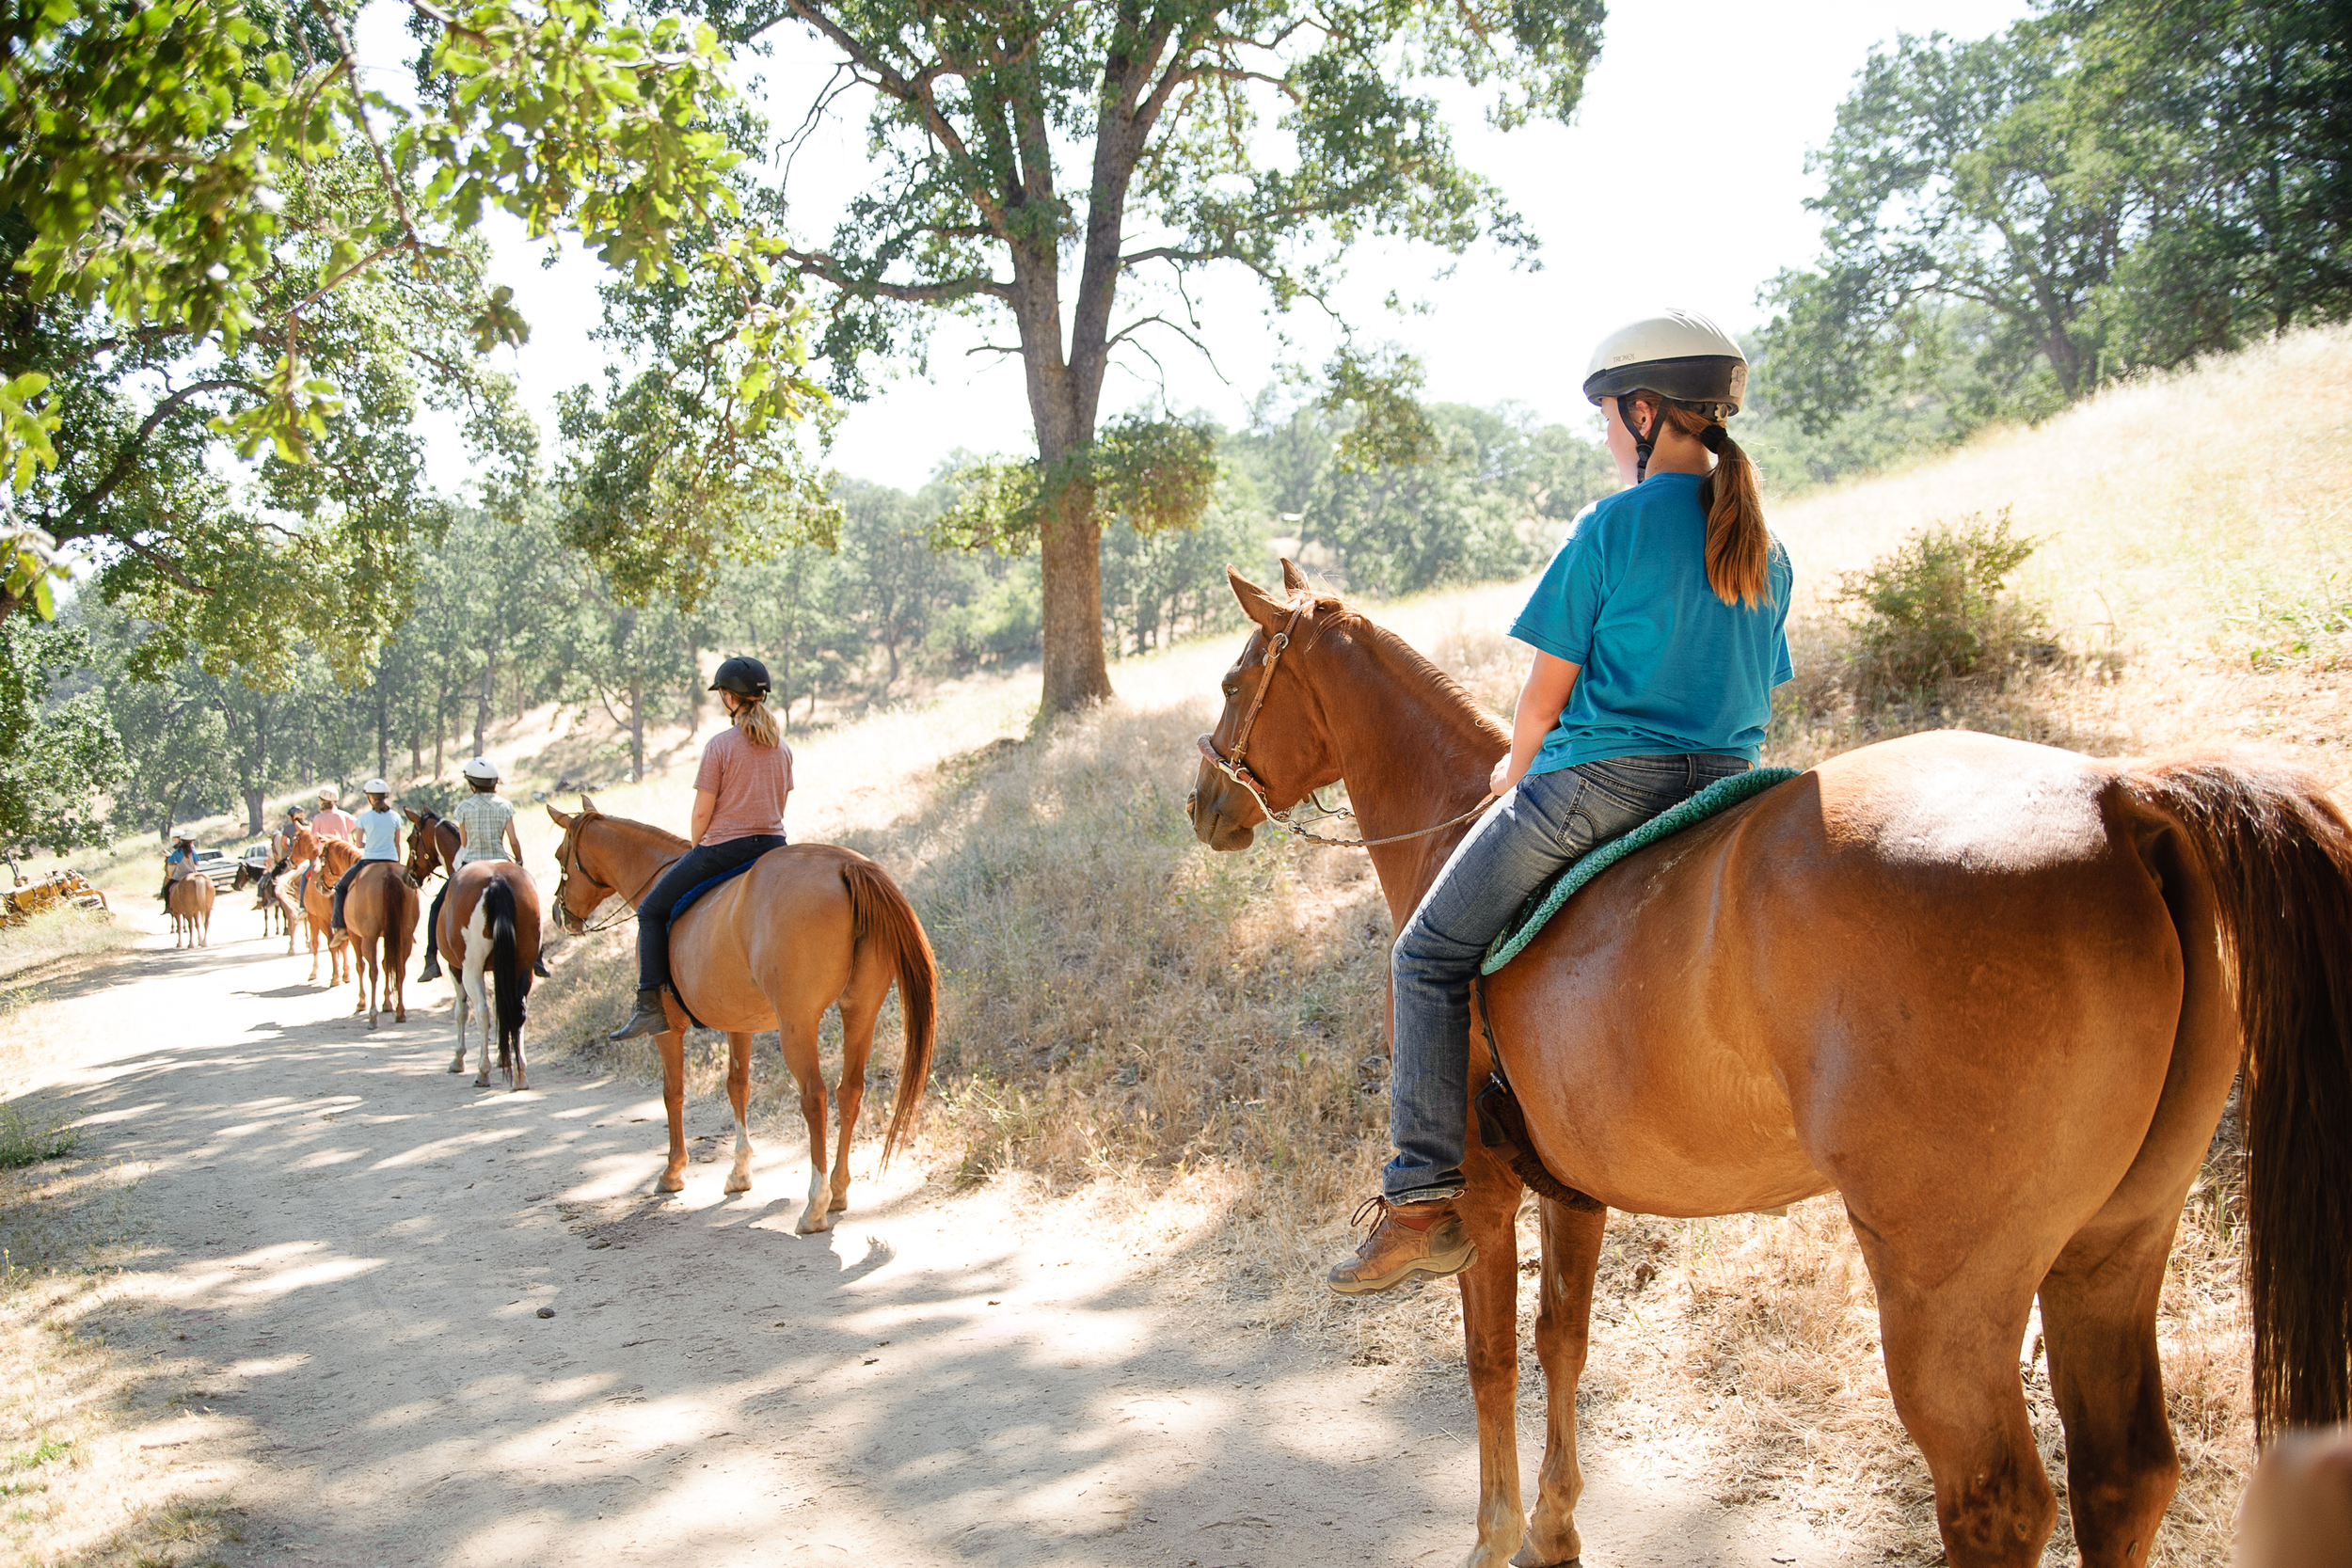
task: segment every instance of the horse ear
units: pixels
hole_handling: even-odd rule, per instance
[[[573,816],[564,814],[550,801],[546,806],[548,816],[557,826],[568,831],[576,819]]]
[[[404,806],[402,810],[406,818],[413,824],[421,824],[422,818],[415,809]]]
[[[598,809],[591,797],[584,792],[580,794],[581,809],[581,815],[592,815],[596,813]]]
[[[1294,593],[1311,590],[1311,584],[1305,573],[1290,558],[1282,557],[1279,561],[1286,589]]]
[[[1289,607],[1276,599],[1264,590],[1244,577],[1229,564],[1227,569],[1230,586],[1245,612],[1254,622],[1270,634],[1283,629],[1289,618]]]

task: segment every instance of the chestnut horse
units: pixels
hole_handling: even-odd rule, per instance
[[[753,1033],[776,1025],[808,1130],[812,1173],[799,1233],[825,1230],[848,1205],[849,1158],[880,1009],[894,980],[899,988],[905,1027],[899,1083],[882,1149],[883,1164],[911,1128],[929,1072],[935,1033],[936,962],[921,924],[898,886],[879,865],[851,850],[824,845],[791,845],[765,853],[746,871],[699,898],[669,928],[675,994],[664,994],[670,1028],[659,1037],[669,1132],[668,1161],[658,1190],[682,1191],[686,1155],[682,1111],[685,1003],[693,1020],[726,1033],[731,1055],[727,1086],[739,1131],[727,1194],[749,1191],[751,1147],[745,1119]],[[689,847],[687,841],[654,826],[602,815],[585,795],[579,815],[548,810],[564,831],[554,913],[575,933],[616,890],[633,906]],[[838,1002],[844,1059],[838,1085],[839,1135],[827,1195],[826,1096],[818,1054],[818,1025],[827,1007]]]
[[[419,897],[397,861],[375,861],[364,865],[352,882],[345,898],[346,944],[357,951],[356,975],[360,992],[354,1012],[366,1011],[371,1030],[376,1027],[379,1010],[391,1010],[397,1022],[405,1022],[405,974],[419,919]]]
[[[308,926],[302,900],[303,874],[317,858],[318,839],[307,825],[289,831],[282,830],[272,836],[274,865],[262,883],[262,895],[275,903],[285,925],[289,957],[295,953],[296,925]],[[264,936],[269,933],[266,915]]]
[[[2242,1061],[2247,1070],[2249,1249],[2258,1430],[2343,1419],[2352,1367],[2352,830],[2312,776],[2259,753],[2108,763],[1984,735],[1943,732],[1860,748],[1630,856],[1597,878],[1484,989],[1484,1013],[1546,1187],[1537,1354],[1549,1381],[1549,1431],[1534,1520],[1522,1518],[1515,1433],[1515,1230],[1521,1178],[1470,1128],[1460,1214],[1478,1250],[1460,1280],[1482,1467],[1475,1565],[1574,1563],[1580,1555],[1574,1410],[1606,1209],[1691,1217],[1771,1209],[1832,1190],[1840,1195],[1877,1291],[1886,1371],[1898,1413],[1929,1461],[1947,1560],[1958,1568],[2038,1564],[2057,1514],[2020,1385],[2020,1345],[2037,1295],[2064,1441],[2074,1536],[2086,1565],[2144,1563],[2179,1473],[2163,1395],[2154,1315],[2177,1219]],[[1192,826],[1213,849],[1240,849],[1264,817],[1343,780],[1366,839],[1411,833],[1476,808],[1509,737],[1459,685],[1341,600],[1312,594],[1287,562],[1284,600],[1233,575],[1232,586],[1256,628],[1222,684],[1226,705],[1199,771]],[[1395,924],[1411,913],[1466,830],[1454,828],[1370,849]],[[1463,1043],[1476,1086],[1495,1064],[1476,1024]],[[1255,704],[1244,758],[1233,744]]]
[[[352,977],[350,932],[333,932],[330,927],[333,887],[343,873],[358,861],[358,848],[345,840],[333,839],[326,842],[301,881],[300,897],[312,962],[308,979],[316,981],[321,940],[326,943],[330,989]]]
[[[449,1072],[463,1073],[470,1012],[480,1012],[483,1038],[476,1086],[489,1086],[491,1026],[496,1025],[499,1067],[509,1090],[528,1088],[521,1034],[542,933],[541,903],[533,880],[523,866],[510,860],[476,861],[453,872],[435,939],[453,984],[458,1044]],[[495,1016],[485,975],[495,990]],[[414,843],[422,844],[426,834],[421,830]],[[411,868],[418,863],[412,847]]]
[[[167,902],[176,946],[208,946],[210,917],[217,892],[209,877],[201,871],[188,870],[170,883]]]

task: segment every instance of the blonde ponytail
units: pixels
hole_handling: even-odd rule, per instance
[[[734,717],[734,721],[750,743],[762,749],[773,749],[780,743],[781,736],[778,722],[772,712],[766,706],[764,697],[746,697],[739,695],[736,699],[740,705]]]
[[[1697,497],[1708,520],[1704,560],[1709,585],[1723,602],[1756,607],[1768,596],[1770,537],[1763,518],[1755,466],[1724,426],[1686,407],[1665,404],[1661,412],[1676,429],[1703,442],[1716,457],[1716,466],[1702,480]]]

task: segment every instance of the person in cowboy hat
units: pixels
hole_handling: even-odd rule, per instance
[[[1453,1204],[1462,1188],[1468,1102],[1469,987],[1487,946],[1531,894],[1568,863],[1758,759],[1772,690],[1793,674],[1784,629],[1793,584],[1788,557],[1763,523],[1754,466],[1724,427],[1743,398],[1748,366],[1739,346],[1706,317],[1672,310],[1627,325],[1599,344],[1581,389],[1605,415],[1607,445],[1626,487],[1579,515],[1510,632],[1535,650],[1517,707],[1512,745],[1488,780],[1496,802],[1470,831],[1396,938],[1391,962],[1393,1035],[1391,1140],[1395,1152],[1365,1210],[1374,1219],[1365,1243],[1327,1275],[1331,1290],[1352,1296],[1459,1273],[1477,1259]]]
[[[419,979],[429,980],[440,975],[437,944],[439,920],[457,870],[473,862],[502,859],[521,863],[523,856],[512,805],[497,793],[501,775],[495,762],[477,756],[465,764],[462,772],[469,791],[452,810],[448,818],[460,831],[461,846],[433,903],[426,926],[426,958]],[[542,963],[535,971],[543,976],[546,972]]]
[[[690,848],[640,901],[637,910],[640,978],[632,1017],[610,1037],[620,1041],[668,1029],[661,994],[669,985],[669,921],[674,905],[693,888],[786,844],[784,812],[792,784],[792,755],[765,700],[771,687],[768,671],[758,659],[738,656],[721,663],[710,689],[720,691],[733,723],[704,751],[696,778]]]
[[[172,846],[166,858],[163,888],[157,896],[167,903],[171,884],[183,876],[190,873],[196,859],[196,851],[191,831],[183,828],[175,831]]]
[[[400,816],[389,808],[389,787],[386,781],[376,778],[366,781],[362,786],[370,804],[354,820],[360,835],[361,856],[339,879],[332,895],[330,931],[344,931],[344,903],[349,885],[365,864],[374,862],[398,860]]]

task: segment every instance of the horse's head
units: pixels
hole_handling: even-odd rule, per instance
[[[1315,594],[1299,569],[1286,559],[1282,562],[1287,595],[1279,599],[1228,567],[1229,584],[1255,628],[1221,682],[1225,707],[1214,731],[1199,738],[1201,759],[1188,810],[1198,838],[1215,850],[1239,849],[1252,843],[1255,825],[1340,778],[1337,754],[1303,659],[1343,610],[1335,596]]]
[[[435,829],[444,820],[432,811],[403,807],[403,812],[412,826],[406,866],[411,877],[421,885],[443,863]]]
[[[583,794],[579,814],[564,814],[550,802],[546,806],[550,818],[564,832],[557,851],[560,875],[552,910],[561,927],[572,935],[585,931],[588,917],[617,891],[582,864],[580,844],[583,830],[601,816],[591,798]]]

